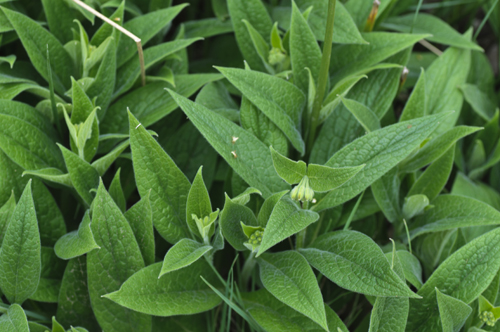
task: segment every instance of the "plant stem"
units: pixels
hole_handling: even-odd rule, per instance
[[[323,50],[316,93],[311,116],[311,125],[309,134],[307,147],[309,152],[314,142],[321,108],[323,101],[328,81],[329,73],[329,69],[332,47],[333,36],[334,18],[335,14],[336,0],[329,0],[328,5],[328,12],[325,36],[323,46]]]
[[[246,260],[243,267],[241,272],[240,283],[240,287],[243,291],[246,287],[251,276],[251,275],[256,263],[256,261],[254,258],[256,253],[252,251],[249,256]]]

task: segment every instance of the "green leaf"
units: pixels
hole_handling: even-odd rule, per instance
[[[75,18],[74,12],[72,11],[70,6],[65,1],[49,0],[42,0],[42,3],[48,25],[52,34],[63,44],[67,43],[73,39],[73,35],[71,30],[73,27],[73,21]]]
[[[422,234],[447,230],[464,227],[492,225],[496,225],[500,224],[500,212],[493,208],[487,204],[475,199],[463,196],[450,194],[439,196],[432,201],[433,208],[428,210],[411,225],[410,236],[413,238]]]
[[[319,219],[319,215],[315,212],[308,210],[303,210],[296,205],[290,198],[289,196],[283,196],[273,209],[268,221],[257,257],[273,246],[300,231]]]
[[[472,308],[464,302],[447,295],[440,292],[438,288],[435,288],[441,323],[443,332],[458,332],[462,327],[465,323],[472,311]]]
[[[63,155],[69,174],[73,186],[82,199],[89,207],[92,202],[94,196],[90,191],[97,188],[99,183],[99,174],[92,166],[85,161],[81,159],[74,153],[59,144],[58,145]]]
[[[222,74],[274,123],[287,137],[295,148],[303,155],[305,147],[299,129],[303,109],[305,105],[305,96],[297,87],[292,84],[277,77],[254,71],[231,68],[216,67]],[[255,86],[255,82],[261,83]]]
[[[0,148],[18,165],[27,170],[36,170],[51,167],[55,167],[60,169],[64,169],[64,164],[60,154],[55,145],[53,139],[44,133],[41,128],[37,128],[28,122],[24,121],[17,117],[4,114],[0,114]]]
[[[59,299],[57,309],[57,318],[60,323],[66,326],[75,325],[86,327],[89,331],[94,331],[99,330],[99,326],[93,313],[88,288],[87,269],[86,256],[80,256],[69,260],[63,276],[59,295]]]
[[[380,332],[384,331],[391,332],[404,332],[409,311],[409,298],[377,297],[374,304],[370,318],[370,323],[369,332]],[[394,251],[390,253],[385,254],[388,260],[392,262],[391,265],[393,269],[404,282],[404,273],[401,261],[398,255],[393,257]]]
[[[157,263],[144,268],[136,273],[125,282],[118,291],[105,295],[106,298],[135,311],[146,313],[150,315],[161,316],[184,315],[193,314],[209,310],[218,305],[222,301],[199,276],[203,276],[209,283],[217,288],[221,288],[222,286],[218,278],[205,260],[198,260],[198,261],[183,269],[171,272],[158,279],[161,269],[162,263]]]
[[[182,39],[164,43],[148,48],[144,52],[144,64],[146,70],[152,66],[166,58],[166,57],[179,51],[187,47],[200,39],[198,38],[194,38],[190,39]],[[138,58],[134,57],[128,61],[121,67],[119,69],[116,75],[116,84],[113,99],[127,91],[132,87],[140,75],[140,66]]]
[[[0,208],[0,249],[2,244],[2,243],[12,215],[16,206],[16,202],[14,193],[12,192],[11,196],[10,197],[6,203]]]
[[[90,42],[91,45],[101,46],[101,45],[108,37],[113,36],[117,44],[120,46],[121,32],[117,31],[114,27],[104,21],[101,26],[93,35]],[[126,4],[127,5],[125,1],[122,1],[113,14],[108,18],[114,21],[121,26],[124,18],[124,12]]]
[[[182,239],[173,246],[169,250],[165,256],[162,267],[160,273],[158,277],[160,279],[164,275],[171,272],[187,267],[194,263],[201,258],[210,250],[213,248],[209,245],[205,245],[190,239]]]
[[[266,331],[282,331],[293,332],[312,331],[316,332],[324,330],[317,323],[281,302],[272,295],[266,289],[262,289],[255,292],[241,294],[242,299],[246,310]],[[339,332],[340,331],[348,331],[341,319],[337,315],[328,305],[324,305],[329,331]]]
[[[440,124],[435,134],[440,134],[452,128],[455,124],[460,114],[463,102],[463,96],[458,87],[465,83],[469,71],[471,60],[471,51],[467,50],[450,47],[429,66],[426,71],[426,80],[427,110],[428,114],[436,114],[447,111],[455,110],[455,113]]]
[[[402,265],[404,273],[406,280],[418,289],[422,287],[423,282],[422,281],[422,269],[419,260],[413,255],[409,251],[399,250],[396,252]]]
[[[410,311],[413,314],[409,316],[408,325],[408,330],[415,331],[427,331],[437,329],[440,323],[439,318],[438,305],[435,294],[435,288],[438,286],[442,293],[469,304],[481,294],[488,286],[495,276],[500,266],[500,248],[499,244],[500,238],[500,228],[497,228],[473,240],[458,250],[444,261],[434,272],[424,285],[417,293],[424,299],[410,301]]]
[[[324,209],[334,207],[347,201],[355,197],[411,153],[414,149],[418,147],[427,136],[434,131],[438,124],[447,115],[444,113],[425,117],[405,122],[392,125],[370,133],[349,144],[336,153],[325,165],[331,167],[339,167],[354,166],[365,164],[365,167],[355,176],[340,187],[330,192],[312,208],[316,211],[320,211]],[[372,147],[369,149],[365,148],[368,146]]]
[[[29,332],[30,330],[28,323],[27,318],[24,311],[19,304],[12,304],[9,308],[6,313],[0,316],[0,330],[7,332]]]
[[[328,330],[322,295],[313,272],[306,260],[303,256],[294,251],[279,252],[281,253],[263,255],[258,259],[260,270],[260,277],[265,288],[278,299],[289,306],[315,321],[327,331]]]
[[[307,92],[309,85],[309,75],[305,68],[309,68],[313,79],[317,83],[321,60],[321,51],[317,42],[316,38],[310,28],[307,21],[303,16],[294,1],[292,4],[292,11],[290,33],[290,55],[294,80],[294,84],[298,86],[303,92]]]
[[[337,2],[334,20],[334,28],[333,43],[340,44],[367,44],[359,32],[353,20],[343,3]],[[312,6],[312,8],[307,19],[309,25],[317,40],[324,41],[328,9],[327,7],[327,3],[321,0],[298,0],[294,2],[303,13]],[[290,20],[290,9],[281,7],[277,7],[273,14],[276,14],[277,10],[283,11],[282,18],[280,14],[280,24],[287,30],[288,26],[287,21]]]
[[[143,46],[150,40],[174,19],[188,4],[182,4],[176,6],[151,12],[145,15],[142,15],[129,21],[128,20],[123,27],[140,38]],[[134,56],[137,50],[137,46],[131,38],[122,36],[125,38],[120,38],[117,49],[117,67],[121,67],[123,65]]]
[[[130,142],[128,139],[117,146],[111,151],[109,153],[94,161],[91,165],[98,173],[101,176],[103,176],[107,170],[112,164],[122,153],[129,146]]]
[[[462,92],[465,99],[471,106],[474,111],[482,118],[487,121],[488,121],[492,118],[497,107],[484,92],[481,91],[478,86],[470,84],[464,84],[460,86],[461,93]]]
[[[487,170],[497,164],[500,160],[500,140],[498,140],[496,145],[493,151],[487,161],[482,165],[474,169],[468,174],[471,179],[475,179],[479,177]],[[488,138],[487,138],[486,140],[487,144],[490,139]]]
[[[445,186],[452,171],[455,153],[455,146],[452,146],[438,159],[431,164],[418,179],[413,185],[407,195],[410,196],[420,194],[427,196],[431,202],[442,190]]]
[[[408,33],[430,34],[432,36],[426,37],[429,41],[452,46],[471,49],[479,51],[484,51],[481,47],[470,41],[470,39],[460,34],[444,21],[435,16],[423,13],[419,13],[415,20],[415,15],[414,13],[403,16],[393,17],[389,18],[382,23],[383,27],[401,32]]]
[[[239,0],[228,0],[227,4],[237,43],[245,61],[249,64],[250,67],[256,70],[264,71],[266,69],[253,44],[243,19],[249,22],[261,36],[268,36],[272,28],[272,22],[263,3],[259,0],[249,0],[245,1]]]
[[[418,194],[419,195],[408,196],[405,200],[404,205],[403,203],[402,213],[405,219],[410,220],[415,216],[419,215],[423,213],[425,208],[429,207],[429,200],[426,195]]]
[[[111,39],[104,52],[104,56],[94,79],[90,85],[86,90],[87,95],[92,99],[96,98],[95,104],[100,107],[97,113],[98,119],[103,119],[107,109],[112,99],[113,91],[119,82],[119,73],[121,72],[116,73],[116,42]]]
[[[209,216],[212,212],[212,208],[208,191],[203,180],[202,171],[202,167],[200,167],[191,186],[187,199],[186,208],[186,217],[187,223],[191,232],[202,238],[195,221],[192,216],[194,214],[200,219]]]
[[[273,68],[269,65],[268,61],[269,53],[269,45],[259,33],[251,24],[251,23],[246,20],[242,20],[246,27],[254,47],[264,66],[269,73],[274,73]]]
[[[402,219],[402,214],[399,201],[400,183],[401,182],[398,176],[398,169],[396,166],[372,184],[371,188],[373,195],[384,215],[391,223],[400,222]]]
[[[305,162],[301,160],[297,161],[293,161],[290,159],[282,155],[278,152],[271,146],[270,148],[271,154],[272,159],[274,167],[279,176],[289,184],[296,184],[300,182],[307,172],[307,166]]]
[[[61,281],[56,279],[40,278],[38,286],[34,294],[30,296],[30,300],[47,303],[57,303],[61,284]]]
[[[361,165],[352,167],[346,167],[334,168],[322,165],[309,164],[307,168],[307,175],[309,179],[311,188],[316,192],[326,192],[334,189],[342,185],[356,175],[359,171],[363,169],[365,165]]]
[[[58,40],[50,33],[29,17],[17,12],[2,7],[1,9],[14,28],[22,43],[33,65],[43,78],[48,81],[47,54],[47,47],[50,53],[50,63],[54,80],[54,88],[58,93],[63,94],[70,85],[70,77],[73,72],[73,64],[69,55]]]
[[[93,206],[93,219],[91,225],[92,232],[95,240],[100,249],[91,251],[87,255],[88,287],[93,310],[101,328],[110,331],[132,331],[147,330],[151,328],[151,317],[129,310],[101,296],[117,290],[132,275],[144,267],[144,262],[139,247],[129,224],[104,187],[101,180]]]
[[[35,292],[39,284],[41,269],[41,251],[40,236],[38,228],[38,224],[31,189],[31,181],[29,181],[25,188],[21,197],[12,214],[6,231],[4,237],[0,253],[0,286],[3,293],[11,303],[16,303],[21,304]]]
[[[224,208],[221,213],[219,221],[220,227],[225,239],[230,243],[232,247],[239,251],[244,251],[248,249],[242,244],[248,240],[242,229],[241,224],[242,223],[248,226],[257,226],[258,224],[254,214],[251,209],[243,205],[238,204],[232,201],[226,193]]]
[[[353,231],[339,231],[324,234],[320,236],[307,248],[298,250],[309,262],[313,266],[328,278],[341,287],[352,291],[368,295],[387,297],[407,297],[418,298],[394,272],[382,251],[374,241],[364,234]]]
[[[240,109],[239,120],[242,128],[251,133],[267,146],[273,146],[276,150],[285,155],[288,155],[289,146],[287,137],[283,133],[263,112],[254,105],[245,97],[243,96]]]
[[[140,249],[146,266],[153,264],[155,261],[155,245],[152,212],[150,201],[150,193],[148,192],[141,200],[131,207],[124,215],[129,223]]]
[[[267,147],[254,136],[232,122],[200,105],[194,103],[172,91],[168,91],[191,121],[214,148],[225,160],[233,169],[239,175],[252,187],[256,188],[262,192],[264,198],[269,197],[272,193],[280,191],[288,187],[277,174],[273,166],[268,147]],[[231,137],[238,137],[237,143],[233,144]],[[237,157],[235,158],[231,151],[235,151]]]
[[[366,45],[334,45],[331,53],[337,55],[331,57],[330,70],[331,85],[333,86],[344,78],[362,73],[364,69],[368,68],[399,52],[411,46],[428,35],[408,34],[400,34],[381,32],[362,33],[363,38],[370,44]]]
[[[257,219],[258,219],[258,225],[264,228],[266,227],[268,221],[271,214],[273,210],[276,205],[285,194],[289,192],[287,189],[286,191],[282,191],[272,195],[265,200],[260,209],[259,212]]]
[[[404,108],[399,121],[401,122],[418,118],[425,116],[427,113],[427,104],[426,85],[425,71],[422,67],[421,73],[417,82]]]
[[[155,82],[139,88],[128,93],[111,105],[107,114],[100,124],[101,133],[128,133],[129,126],[128,122],[127,107],[142,124],[147,127],[168,115],[178,107],[172,97],[164,90],[165,84],[161,82]],[[222,78],[221,74],[194,74],[190,75],[176,75],[176,88],[173,90],[186,97],[189,97],[205,84]]]
[[[188,21],[184,23],[185,29],[185,38],[193,38],[200,37],[205,38],[227,33],[232,32],[233,28],[231,20],[227,20],[223,22],[216,18],[207,18],[194,21]]]
[[[109,193],[110,195],[113,199],[122,212],[125,212],[126,208],[126,200],[122,187],[120,180],[120,174],[121,168],[119,168],[114,177],[109,187]]]
[[[190,188],[190,184],[187,178],[163,149],[129,111],[130,134],[130,138],[135,177],[138,190],[142,197],[150,193],[152,213],[155,227],[163,238],[171,243],[175,243],[188,235],[188,228],[186,222],[186,200],[188,196]],[[154,178],[150,174],[155,174]]]
[[[370,132],[375,130],[380,129],[380,122],[377,116],[367,107],[361,103],[354,100],[346,99],[342,97],[340,98],[347,109],[348,109],[366,131],[366,132]]]
[[[78,133],[76,144],[78,148],[79,157],[85,160],[91,160],[93,156],[89,158],[85,156],[85,150],[89,150],[88,148],[90,147],[90,151],[95,154],[97,151],[97,147],[98,139],[99,135],[98,130],[96,114],[97,108],[89,114],[85,122],[81,123],[79,128]],[[91,139],[92,138],[94,139],[91,143],[93,146],[87,146],[87,141]],[[93,131],[97,130],[97,132]]]
[[[400,172],[413,172],[425,166],[441,157],[444,153],[460,139],[482,129],[479,127],[457,126],[434,138],[421,147],[416,154],[413,155],[403,162],[400,168]]]
[[[54,247],[55,252],[58,257],[66,260],[83,255],[95,249],[100,249],[94,239],[91,228],[91,220],[89,214],[89,210],[87,210],[77,230],[66,234],[57,241]]]

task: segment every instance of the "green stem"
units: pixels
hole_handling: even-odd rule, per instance
[[[256,253],[252,251],[249,256],[246,260],[242,269],[241,274],[240,283],[240,287],[243,291],[246,287],[251,276],[256,263],[256,261],[254,258]]]
[[[48,322],[50,322],[50,319],[47,317],[38,313],[23,309],[27,317],[29,317],[39,321]],[[5,312],[9,307],[9,305],[3,304],[5,303],[0,303],[0,307],[1,309],[5,309]]]
[[[319,119],[320,112],[324,97],[329,75],[329,68],[332,49],[333,36],[334,18],[335,14],[336,0],[329,0],[328,5],[328,12],[325,36],[323,46],[323,50],[316,93],[311,116],[311,125],[309,134],[307,147],[309,152],[314,142]]]

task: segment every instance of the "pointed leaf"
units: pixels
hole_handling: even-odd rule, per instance
[[[348,99],[341,97],[341,99],[346,108],[347,108],[363,127],[368,133],[375,130],[380,129],[380,121],[376,115],[367,107],[361,103],[357,102],[358,101]]]
[[[271,146],[270,149],[274,167],[279,176],[289,184],[295,184],[299,183],[306,174],[307,170],[307,166],[305,162],[301,160],[297,161],[293,161],[290,159],[282,155],[278,152]]]
[[[89,211],[87,210],[81,222],[77,231],[73,231],[65,235],[58,240],[54,248],[56,254],[59,258],[67,260],[76,257],[83,255],[95,249],[100,248],[95,241],[91,228],[91,220],[89,216]]]
[[[124,215],[128,221],[137,241],[143,257],[146,266],[155,263],[155,245],[152,212],[150,201],[150,196],[149,192],[146,196],[142,197],[141,200],[131,207]]]
[[[0,330],[6,332],[29,332],[30,330],[28,323],[27,318],[24,311],[19,304],[12,304],[9,308],[6,313],[0,316]]]
[[[248,240],[242,229],[241,224],[242,223],[248,226],[257,226],[257,221],[251,209],[243,205],[238,204],[232,201],[226,194],[224,208],[221,213],[219,221],[220,227],[225,238],[233,248],[239,251],[244,251],[248,249],[242,244]]]
[[[202,257],[207,252],[213,248],[208,245],[204,245],[193,240],[189,239],[183,239],[171,247],[165,256],[161,270],[158,278],[160,278],[164,275],[170,272],[184,268],[192,264]]]
[[[202,167],[200,167],[191,186],[187,199],[186,216],[187,223],[191,231],[192,232],[202,238],[195,221],[192,217],[192,214],[196,215],[199,219],[203,219],[204,217],[209,216],[212,212],[212,208],[208,191],[204,183],[202,175]]]
[[[439,311],[443,332],[458,332],[462,327],[465,323],[472,311],[472,308],[464,302],[442,293],[436,287],[436,294]]]

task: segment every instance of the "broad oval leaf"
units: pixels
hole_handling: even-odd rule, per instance
[[[318,213],[308,210],[303,210],[296,205],[287,194],[281,198],[272,211],[263,236],[262,241],[257,257],[273,246],[280,242],[304,229],[311,224],[315,222],[320,218]]]
[[[160,278],[164,275],[173,271],[181,269],[186,267],[192,264],[202,257],[207,252],[213,248],[209,245],[205,245],[190,239],[183,239],[178,242],[172,247],[168,251],[164,258],[162,267],[158,278]]]
[[[7,312],[0,316],[0,330],[4,332],[29,332],[30,330],[28,325],[28,321],[25,313],[21,306],[17,304],[12,304],[7,311]]]
[[[170,90],[168,91],[191,121],[214,148],[225,160],[233,169],[239,175],[252,187],[256,188],[262,192],[264,198],[268,197],[273,193],[287,189],[288,185],[276,174],[268,147],[265,145],[253,135],[224,117],[215,113],[204,107],[194,103]],[[233,137],[239,137],[235,144],[232,143]],[[232,150],[237,155],[232,154]]]
[[[414,149],[418,147],[425,138],[432,133],[442,119],[446,117],[447,113],[442,113],[392,125],[370,133],[360,138],[349,144],[336,153],[325,165],[331,167],[339,167],[354,166],[365,164],[365,167],[355,176],[338,188],[330,192],[312,208],[316,211],[334,207],[349,200],[357,195],[410,154]]]
[[[432,201],[433,208],[430,209],[417,219],[410,227],[410,236],[413,238],[426,233],[443,231],[458,228],[476,226],[496,225],[500,224],[500,212],[494,208],[487,204],[475,199],[458,195],[448,194],[439,196]]]
[[[0,255],[0,286],[3,293],[11,303],[17,303],[21,304],[32,295],[34,294],[39,284],[41,269],[41,250],[40,237],[33,199],[31,189],[31,179],[26,186],[21,197],[12,214],[3,240]]]
[[[303,256],[293,250],[272,254],[265,254],[258,259],[260,270],[260,277],[265,288],[278,299],[292,308],[310,318],[328,331],[324,306],[322,295],[313,272],[306,260]]]
[[[220,297],[198,276],[201,276],[211,284],[217,288],[221,288],[222,286],[218,278],[205,260],[199,260],[190,266],[180,270],[171,272],[158,279],[162,264],[161,262],[149,266],[139,271],[129,278],[121,287],[118,291],[105,295],[105,297],[127,308],[152,315],[159,316],[185,315],[198,313],[211,309],[219,304],[221,301]]]
[[[186,212],[186,200],[188,196],[190,185],[189,181],[175,163],[154,139],[129,111],[130,133],[130,141],[133,159],[134,171],[138,190],[142,197],[150,193],[151,206],[153,214],[154,225],[162,237],[171,243],[175,243],[189,234],[187,228],[185,210]],[[152,178],[151,174],[155,174]]]
[[[497,228],[473,240],[461,248],[449,257],[437,268],[418,293],[424,299],[414,300],[410,300],[410,311],[413,314],[409,316],[408,325],[408,329],[412,331],[429,331],[439,328],[439,316],[438,305],[435,294],[436,286],[443,293],[468,304],[478,297],[488,286],[495,276],[500,266],[500,228]]]
[[[349,290],[368,295],[387,297],[406,297],[419,298],[405,284],[392,269],[381,249],[374,241],[364,234],[354,231],[339,231],[325,234],[319,237],[307,248],[298,250],[312,265],[328,278],[340,286]]]
[[[95,240],[100,249],[89,252],[87,256],[88,289],[93,310],[101,328],[107,331],[131,331],[146,330],[151,328],[151,317],[129,310],[101,296],[117,290],[130,276],[144,267],[144,263],[140,250],[133,233],[127,221],[106,190],[101,181],[93,206],[93,216],[91,227]]]
[[[91,229],[91,220],[89,214],[89,210],[87,210],[79,226],[79,229],[66,234],[57,241],[54,247],[55,252],[58,257],[62,259],[69,259],[83,255],[95,249],[100,248],[96,243]]]

